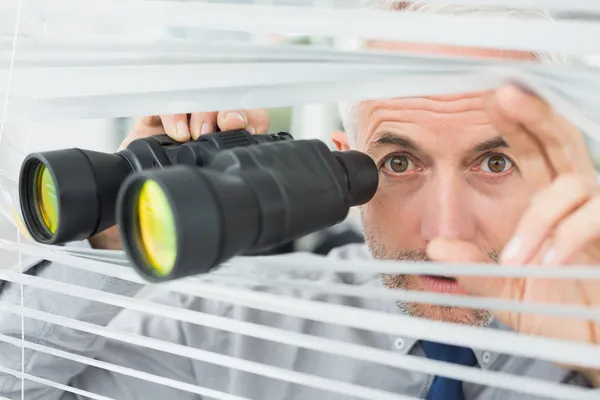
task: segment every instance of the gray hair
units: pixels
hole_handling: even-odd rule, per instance
[[[489,16],[498,15],[521,19],[542,19],[551,20],[555,19],[547,11],[521,8],[487,6],[483,5],[455,5],[449,4],[442,0],[414,0],[410,1],[394,0],[362,0],[363,8],[390,10],[402,12],[423,12],[454,15],[485,15]],[[351,147],[355,148],[357,113],[360,102],[340,102],[338,106],[341,119],[349,140]],[[545,64],[555,64],[566,65],[571,63],[571,59],[567,56],[562,54],[538,53],[533,53],[536,59]],[[353,38],[346,41],[346,48],[364,48],[364,42],[360,39]]]

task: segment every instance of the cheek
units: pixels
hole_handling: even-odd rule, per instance
[[[486,196],[485,194],[479,193],[471,197],[470,205],[478,222],[479,229],[483,234],[487,242],[496,245],[504,246],[511,237],[529,203],[529,199],[533,192],[526,187],[520,187],[513,190],[506,190],[502,195],[494,196]]]
[[[420,229],[420,217],[422,213],[423,202],[418,201],[418,197],[413,194],[409,195],[391,187],[383,186],[378,191],[373,200],[363,207],[363,214],[365,226],[372,234],[378,234],[378,239],[386,242],[399,244],[405,248],[419,247],[418,243],[411,244],[418,241]]]

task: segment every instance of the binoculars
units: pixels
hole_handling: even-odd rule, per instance
[[[195,141],[180,144],[166,135],[154,136],[133,141],[126,149],[115,154],[110,154],[78,149],[68,149],[31,154],[26,157],[21,168],[19,187],[20,202],[25,224],[33,238],[40,243],[57,245],[89,238],[115,225],[115,207],[118,193],[123,183],[129,175],[145,170],[183,164],[201,167],[207,166],[218,152],[234,147],[289,140],[293,139],[290,134],[284,132],[274,135],[252,135],[243,129],[206,135]]]
[[[296,140],[288,133],[253,135],[243,129],[204,135],[194,141],[179,144],[165,135],[135,140],[123,151],[113,154],[73,149],[30,154],[22,165],[19,186],[21,208],[26,226],[35,241],[47,244],[59,244],[89,238],[116,224],[119,228],[124,249],[136,270],[149,281],[158,282],[206,273],[234,256],[264,250],[344,221],[351,206],[363,205],[374,196],[378,185],[378,170],[370,156],[355,151],[333,152],[320,140]]]

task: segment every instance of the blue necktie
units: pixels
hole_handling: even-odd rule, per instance
[[[470,349],[441,343],[422,341],[423,348],[428,358],[440,361],[449,362],[466,366],[475,366],[477,362],[474,352]],[[464,396],[462,382],[452,379],[440,376],[436,376],[434,379],[426,398],[426,400],[464,400]]]

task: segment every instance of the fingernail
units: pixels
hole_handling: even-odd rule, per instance
[[[246,128],[246,129],[249,133],[253,135],[256,134],[256,131],[254,127],[249,126],[249,127]]]
[[[201,128],[201,135],[205,134],[212,133],[214,129],[212,128],[212,124],[211,124],[207,122],[203,122]]]
[[[177,124],[177,138],[180,140],[185,140],[190,138],[190,134],[189,129],[187,123],[183,122],[184,121],[179,121]]]
[[[508,102],[512,102],[516,98],[518,98],[521,94],[520,90],[516,86],[512,85],[504,85],[496,91],[496,95],[498,100],[503,103]]]
[[[556,253],[554,250],[554,248],[551,248],[547,251],[546,251],[542,259],[543,266],[544,265],[550,265],[554,262],[556,257]]]
[[[503,263],[512,262],[516,262],[520,251],[523,245],[523,242],[519,237],[514,238],[507,244],[502,253],[502,257],[501,258]]]
[[[232,124],[239,125],[240,120],[243,124],[243,128],[247,126],[247,121],[244,115],[238,112],[229,112],[225,117],[225,123],[228,125]]]
[[[197,140],[201,134],[200,127],[200,126],[192,121],[190,121],[190,127],[189,125],[191,137],[193,140]]]

